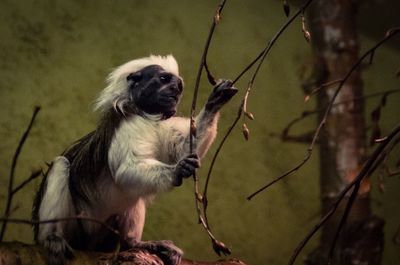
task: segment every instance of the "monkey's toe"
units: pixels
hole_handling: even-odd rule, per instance
[[[43,242],[43,246],[46,250],[47,261],[49,265],[65,265],[68,259],[72,259],[74,257],[72,249],[64,238],[55,234],[49,234]]]
[[[158,245],[159,243],[159,248],[160,252],[157,255],[162,259],[165,265],[179,265],[181,261],[183,255],[183,251],[173,244],[173,242],[168,240],[162,240],[160,241],[156,241]]]
[[[183,251],[181,249],[174,245],[172,241],[168,240],[161,240],[159,241],[146,241],[138,242],[135,244],[135,248],[141,248],[146,250],[153,254],[157,255],[164,263],[164,265],[179,265],[181,261],[183,255]]]

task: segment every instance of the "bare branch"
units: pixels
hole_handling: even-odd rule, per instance
[[[311,97],[313,95],[320,91],[321,89],[329,87],[339,83],[343,80],[341,79],[336,80],[330,81],[320,85],[317,87],[311,90],[311,92],[307,95],[305,97],[305,101],[308,101]]]
[[[214,77],[210,73],[207,63],[207,56],[210,45],[216,26],[220,19],[222,11],[225,5],[226,0],[222,0],[218,6],[215,14],[213,20],[206,42],[201,59],[196,79],[192,103],[190,118],[190,153],[193,153],[193,138],[196,133],[195,116],[196,105],[200,82],[203,69],[204,67],[207,72],[207,76],[211,84],[215,83]],[[224,254],[230,254],[230,250],[221,242],[217,240],[212,233],[209,226],[207,221],[203,218],[201,210],[199,203],[202,203],[203,198],[199,191],[199,181],[196,172],[193,175],[194,181],[194,185],[195,203],[199,222],[204,228],[212,241],[213,247],[215,251],[218,255],[222,252]]]
[[[364,59],[368,57],[369,55],[394,36],[400,32],[400,28],[395,28],[388,31],[383,39],[381,40],[371,48],[364,53],[351,68],[347,73],[339,84],[339,85],[332,97],[317,128],[315,132],[312,140],[310,144],[307,149],[307,153],[302,161],[293,168],[288,171],[282,175],[276,178],[249,196],[248,199],[252,198],[269,187],[273,184],[277,182],[296,171],[301,167],[309,160],[311,156],[316,142],[322,128],[325,124],[328,116],[334,105],[334,102],[344,85],[354,71],[360,66]]]
[[[207,194],[208,186],[213,168],[218,155],[222,148],[229,135],[230,135],[233,130],[235,126],[239,120],[243,112],[243,101],[237,115],[233,123],[229,128],[224,136],[215,153],[211,162],[207,176],[205,184],[205,187],[203,192],[204,196]]]
[[[7,197],[6,208],[5,206],[4,216],[8,216],[9,215],[12,203],[13,195],[14,195],[13,191],[13,187],[15,175],[15,172],[18,160],[20,154],[24,144],[32,128],[37,115],[40,110],[40,106],[36,106],[34,109],[30,122],[27,128],[21,138],[18,145],[13,157],[10,173],[9,178],[9,180]],[[7,225],[7,221],[4,221],[0,232],[0,242],[2,242]]]
[[[261,59],[263,61],[275,43],[286,29],[290,26],[295,19],[306,10],[313,0],[308,0],[287,22],[282,26],[274,36],[267,44],[266,46],[254,60],[240,73],[238,75],[234,80],[233,83],[234,84],[250,69],[251,69],[254,64]],[[262,63],[257,67],[257,69],[253,77],[251,83],[254,83],[255,76],[256,76]]]
[[[233,129],[236,125],[243,111],[252,119],[254,119],[253,115],[247,111],[247,102],[250,91],[254,83],[256,77],[266,57],[275,43],[282,34],[300,14],[302,14],[311,3],[314,0],[308,0],[285,24],[281,27],[272,39],[268,42],[266,46],[256,58],[235,78],[232,84],[236,83],[247,71],[251,69],[254,64],[255,64],[261,59],[250,81],[249,81],[245,96],[239,109],[239,113],[240,113],[234,121],[225,135],[217,150],[217,153],[214,155],[212,164],[210,166],[207,178],[207,182],[209,181],[215,161],[216,157],[217,157],[220,150],[223,146],[227,138]]]
[[[396,170],[398,171],[390,171],[388,175],[388,177],[393,177],[399,175],[400,175],[400,170]]]
[[[393,243],[397,245],[400,245],[400,225],[399,225],[396,232],[395,233],[393,237]]]
[[[312,140],[312,136],[313,138],[314,131],[310,131],[308,132],[303,133],[296,135],[282,135],[284,134],[278,135],[284,143],[285,142],[300,143],[305,144],[309,144]],[[274,134],[270,134],[271,136],[275,136]]]
[[[372,173],[370,168],[373,168],[377,161],[379,157],[384,151],[387,145],[394,139],[396,135],[400,133],[400,123],[387,137],[384,141],[382,141],[369,158],[361,170],[359,174],[355,177],[353,181],[346,186],[338,195],[337,198],[331,208],[310,231],[298,245],[295,249],[292,255],[288,264],[293,265],[295,261],[299,254],[308,242],[314,235],[326,222],[335,212],[341,202],[349,191],[358,185],[360,185],[361,181],[367,176]],[[345,211],[341,221],[345,222],[345,221],[353,203],[355,202],[349,199],[347,207],[349,211]],[[353,193],[355,189],[354,188]]]
[[[61,218],[57,218],[45,220],[31,220],[16,218],[12,218],[2,217],[0,218],[0,222],[3,222],[3,224],[7,222],[22,224],[31,225],[35,225],[52,223],[65,222],[80,220],[85,221],[93,222],[99,224],[103,226],[111,232],[119,237],[120,237],[120,235],[119,231],[115,229],[106,223],[97,219],[78,215],[79,216],[73,216]]]
[[[349,199],[346,205],[345,210],[343,214],[338,227],[336,231],[335,236],[332,243],[329,254],[329,259],[331,262],[333,255],[334,251],[341,231],[343,230],[352,207],[354,204],[355,200],[357,197],[359,189],[360,189],[361,181],[355,183]],[[369,175],[367,174],[371,172],[369,171],[364,175]]]
[[[41,169],[36,171],[35,171],[31,173],[30,177],[25,180],[20,184],[12,190],[12,196],[14,195],[20,190],[32,181],[43,174],[42,170]]]
[[[260,193],[271,186],[277,182],[278,182],[287,176],[295,172],[299,169],[308,161],[311,156],[311,155],[310,151],[305,158],[293,168],[282,175],[276,178],[267,184],[247,197],[247,200],[251,200],[252,198]]]
[[[322,112],[326,110],[324,109],[318,109],[316,110],[309,110],[303,111],[301,115],[297,117],[290,121],[282,131],[283,132],[279,135],[281,139],[285,139],[292,136],[289,136],[289,132],[292,127],[299,122],[311,116]],[[335,108],[341,105],[347,104],[348,103],[367,99],[377,97],[383,95],[388,95],[400,92],[400,89],[389,89],[391,90],[386,90],[372,93],[362,96],[351,99],[338,102],[333,104],[332,108]],[[277,136],[274,134],[272,134],[272,136]],[[311,143],[311,140],[307,141]]]

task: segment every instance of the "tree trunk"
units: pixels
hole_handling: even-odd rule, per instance
[[[328,211],[339,193],[352,181],[359,171],[366,157],[366,128],[364,116],[364,101],[354,101],[333,108],[322,131],[319,139],[320,147],[320,182],[322,211],[323,215]],[[312,83],[318,86],[324,83],[343,78],[358,59],[359,45],[356,29],[356,21],[357,1],[345,0],[320,0],[310,6],[308,19],[312,38],[312,45],[314,57],[314,71]],[[362,184],[357,198],[353,206],[345,227],[342,232],[337,243],[331,264],[337,265],[358,264],[372,265],[380,264],[383,247],[383,221],[371,213],[369,192],[370,188],[369,180],[365,180]],[[336,213],[322,229],[319,247],[309,255],[306,263],[311,265],[328,264],[329,253],[341,217],[347,202],[345,199]],[[363,86],[359,69],[353,73],[340,92],[336,101],[345,101],[363,96]],[[317,97],[317,109],[325,109],[338,86],[322,87]],[[323,113],[318,119],[321,120]]]
[[[88,264],[105,265],[113,264],[124,265],[163,265],[161,259],[154,255],[144,251],[126,251],[119,253],[116,258],[114,253],[87,252],[81,251],[74,251],[74,259],[67,264],[72,265]],[[37,245],[31,245],[18,242],[8,242],[6,243],[0,243],[0,265],[46,265],[45,256],[43,248]],[[211,262],[193,261],[185,259],[182,259],[180,265],[244,265],[246,264],[236,259],[222,260]]]

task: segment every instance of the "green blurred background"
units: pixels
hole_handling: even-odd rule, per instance
[[[129,60],[153,54],[174,54],[180,65],[180,71],[185,80],[186,88],[179,115],[188,115],[197,70],[204,44],[218,1],[173,0],[169,1],[103,1],[0,0],[0,202],[0,212],[4,211],[9,171],[14,151],[36,105],[40,105],[42,109],[20,157],[16,175],[16,184],[29,177],[32,170],[46,167],[45,163],[60,153],[72,142],[94,129],[98,115],[92,111],[93,101],[105,85],[105,78],[111,69]],[[244,140],[239,125],[227,142],[216,165],[209,193],[209,219],[216,236],[232,248],[234,256],[250,264],[285,264],[296,245],[319,218],[318,154],[316,149],[310,162],[299,171],[249,202],[246,196],[302,159],[306,151],[306,145],[284,143],[269,135],[274,132],[279,133],[292,118],[296,117],[305,109],[313,109],[313,100],[305,103],[300,84],[311,71],[312,58],[309,45],[303,39],[300,20],[296,20],[278,41],[262,68],[249,99],[249,108],[256,120],[247,122],[251,132],[249,142]],[[218,78],[234,78],[260,51],[285,21],[281,0],[230,0],[226,5],[209,52],[209,66]],[[207,235],[197,223],[194,202],[192,181],[188,180],[183,186],[158,197],[148,210],[144,239],[171,239],[185,251],[187,259],[216,260]],[[400,223],[400,178],[394,177],[385,181],[386,192],[382,194],[373,186],[373,204],[375,212],[386,219],[384,264],[400,264],[400,247],[393,244],[391,239]],[[377,41],[389,26],[399,26],[399,4],[395,0],[366,3],[360,10],[360,39],[364,50]],[[399,79],[394,76],[400,65],[400,41],[396,41],[379,49],[375,56],[375,63],[363,73],[365,89],[370,92],[399,88]],[[29,218],[33,196],[41,180],[37,179],[17,194],[14,200],[12,217]],[[235,117],[249,76],[247,74],[237,86],[242,91],[222,112],[218,142]],[[399,94],[391,96],[382,114],[383,135],[400,121]],[[5,239],[32,243],[32,232],[29,226],[10,224]],[[211,88],[204,78],[200,92],[199,105],[205,101]],[[295,132],[305,132],[314,126],[314,117],[295,127]],[[204,177],[216,144],[200,169],[200,176]],[[372,99],[367,101],[367,112],[375,106],[379,99]],[[301,255],[306,255],[317,243],[317,236]],[[294,1],[293,12],[298,1]]]

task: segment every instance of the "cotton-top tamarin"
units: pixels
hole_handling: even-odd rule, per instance
[[[77,141],[62,154],[54,159],[42,183],[34,203],[33,212],[33,220],[46,220],[77,216],[89,217],[106,223],[119,231],[122,238],[118,238],[101,224],[84,220],[76,220],[41,224],[34,227],[36,241],[46,248],[50,265],[65,264],[66,259],[73,257],[73,249],[107,251],[114,250],[119,239],[124,248],[132,247],[145,249],[160,256],[166,264],[179,264],[183,252],[169,241],[141,241],[145,217],[146,206],[154,195],[182,184],[182,179],[191,176],[200,165],[200,160],[205,154],[216,136],[219,109],[232,98],[237,92],[230,81],[220,81],[213,90],[207,102],[196,118],[197,132],[194,141],[195,151],[190,153],[189,141],[190,125],[189,119],[175,116],[183,90],[183,82],[178,72],[178,64],[173,56],[152,56],[130,61],[115,69],[108,77],[108,85],[101,93],[94,108],[102,114],[96,129]]]

